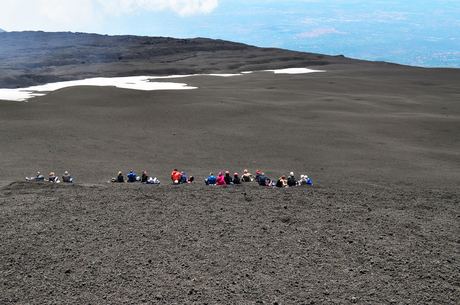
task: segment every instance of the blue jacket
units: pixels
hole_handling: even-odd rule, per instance
[[[129,173],[128,175],[127,173],[128,182],[135,182],[136,180],[136,176],[138,176],[134,173]]]
[[[216,184],[216,177],[214,175],[210,175],[206,180],[206,184],[212,185]]]
[[[183,183],[186,183],[187,181],[187,177],[183,171],[181,173],[184,175],[181,177],[181,181],[179,182]]]

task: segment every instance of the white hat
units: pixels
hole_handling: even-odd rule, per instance
[[[292,172],[290,172],[290,176],[294,176],[294,173]]]
[[[301,175],[301,179],[304,179],[306,177],[303,175]]]

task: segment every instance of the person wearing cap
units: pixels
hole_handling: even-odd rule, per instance
[[[65,171],[65,172],[62,177],[62,181],[66,183],[71,183],[73,182],[73,178],[71,178],[70,174],[67,172],[69,171]]]
[[[237,172],[235,172],[234,175],[233,179],[233,183],[234,185],[239,184],[241,184],[241,180],[240,179]]]
[[[230,178],[229,171],[226,171],[225,174],[224,179],[226,184],[231,185],[229,184],[233,184],[233,180],[231,176]]]
[[[180,182],[181,183],[187,183],[187,176],[186,176],[184,171],[181,171],[182,176]]]
[[[205,180],[206,185],[214,185],[216,184],[216,180],[217,180],[215,176],[214,177],[213,172],[210,172],[210,174],[208,178],[206,179]]]
[[[297,182],[294,176],[294,173],[292,172],[290,172],[290,175],[288,179],[287,180],[288,187],[292,187],[297,185]]]
[[[217,177],[216,185],[226,185],[225,178],[223,174],[221,173],[223,172],[219,172],[218,176]]]
[[[312,183],[310,179],[307,175],[301,175],[301,179],[298,181],[298,185],[302,186],[307,185],[312,185]]]
[[[117,178],[117,182],[122,183],[124,183],[124,176],[123,176],[121,171],[119,171],[118,174]]]
[[[36,173],[38,174],[34,177],[26,177],[26,180],[43,180],[46,178],[39,172]]]
[[[173,184],[179,184],[182,178],[183,174],[176,169],[175,168],[171,174],[171,178],[173,182]]]
[[[259,171],[261,170],[256,170],[256,174],[255,179],[257,182],[260,175],[261,177],[262,173]]]
[[[266,176],[265,175],[265,174],[258,171],[258,173],[256,177],[256,181],[262,186],[271,186],[271,179]]]
[[[249,182],[254,180],[254,179],[253,175],[249,173],[247,169],[244,169],[244,173],[241,178],[241,181],[244,182]]]

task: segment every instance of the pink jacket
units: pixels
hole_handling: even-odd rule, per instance
[[[219,176],[218,174],[216,185],[226,185],[225,178],[224,180],[224,175],[221,174],[223,173],[219,173]]]

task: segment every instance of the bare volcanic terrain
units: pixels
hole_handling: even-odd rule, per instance
[[[459,197],[456,192],[376,188],[351,185],[349,189],[339,189],[332,185],[278,189],[254,185],[207,187],[203,184],[174,186],[170,185],[113,184],[92,186],[53,184],[46,182],[17,182],[3,188],[1,195],[1,266],[0,283],[2,290],[1,303],[37,304],[50,303],[55,304],[243,304],[456,304],[459,298]]]
[[[234,42],[201,38],[189,39],[177,39],[165,37],[109,36],[81,33],[13,32],[0,33],[1,46],[0,51],[0,88],[9,88],[24,87],[52,82],[98,77],[130,76],[139,75],[171,75],[225,73],[294,67],[300,67],[352,61],[341,56],[336,57],[269,48],[261,48]]]
[[[460,172],[460,69],[427,69],[276,49],[265,49],[220,40],[98,35],[78,33],[0,33],[0,88],[21,88],[49,82],[101,77],[144,75],[155,76],[178,75],[166,81],[185,83],[198,89],[141,91],[107,87],[81,86],[64,88],[24,102],[0,100],[0,304],[415,304],[457,304],[460,297],[460,211],[459,202]],[[204,180],[210,172],[242,172],[246,167],[251,173],[258,169],[274,180],[293,171],[297,178],[306,173],[314,183],[310,186],[286,188],[262,187],[251,181],[242,185],[206,186]],[[131,170],[139,174],[145,170],[161,184],[107,183],[120,170],[124,175]],[[39,171],[46,175],[52,171],[61,176],[67,169],[75,179],[71,184],[24,180]],[[175,167],[196,178],[193,184],[171,185],[170,174]],[[306,74],[278,74],[264,70],[304,68],[323,71]],[[239,74],[229,77],[208,75],[225,73]]]

